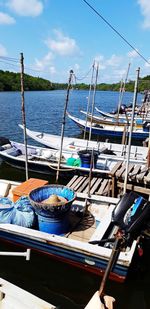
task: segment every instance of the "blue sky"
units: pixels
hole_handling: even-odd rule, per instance
[[[45,78],[55,82],[67,82],[69,74],[69,70],[72,69],[81,82],[89,82],[91,77],[88,73],[92,65],[94,60],[99,64],[99,73],[98,82],[116,82],[125,79],[126,74],[129,63],[131,63],[129,74],[129,79],[135,79],[136,75],[136,69],[140,66],[140,77],[150,75],[150,52],[149,48],[150,36],[150,0],[86,0],[90,5],[106,19],[108,23],[118,31],[147,61],[145,61],[126,43],[82,0],[0,0],[0,69],[19,72],[19,63],[20,53],[23,52],[25,65],[25,73]],[[18,63],[13,60],[18,58]],[[11,62],[8,58],[14,58]]]

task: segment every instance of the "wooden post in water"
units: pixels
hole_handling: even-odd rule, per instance
[[[60,151],[58,163],[56,175],[56,183],[58,182],[59,174],[61,160],[62,154],[63,141],[64,135],[65,124],[66,114],[69,98],[69,95],[72,79],[74,72],[73,74],[73,70],[70,70],[70,74],[68,83],[67,92],[65,104],[64,110],[62,123],[61,134],[61,138]]]
[[[140,68],[138,68],[137,71],[137,75],[135,83],[134,92],[133,104],[132,109],[132,113],[130,127],[129,137],[128,146],[127,157],[126,168],[125,175],[124,186],[124,190],[123,192],[125,195],[126,191],[128,175],[128,172],[130,156],[131,146],[131,142],[133,127],[134,120],[135,108],[137,99],[138,85],[139,76]]]
[[[85,139],[86,137],[86,132],[88,117],[88,115],[90,103],[91,93],[93,82],[94,73],[95,67],[95,60],[92,67],[92,73],[90,86],[89,90],[88,99],[87,108],[86,121],[84,130],[84,134],[83,138]]]
[[[21,108],[22,112],[22,120],[24,136],[25,153],[25,164],[26,176],[26,180],[28,180],[28,160],[27,147],[27,143],[26,126],[25,110],[25,106],[24,91],[24,60],[23,53],[19,54],[21,55],[20,59],[21,69],[21,94],[22,104]]]
[[[93,116],[95,102],[96,89],[98,76],[99,64],[97,64],[96,74],[94,88],[93,97],[92,104],[91,119],[90,127],[89,138],[89,142],[91,139],[92,126]]]

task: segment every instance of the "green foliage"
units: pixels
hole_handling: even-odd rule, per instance
[[[20,73],[15,73],[7,71],[4,71],[0,70],[0,91],[20,91],[21,87],[21,82]],[[24,90],[52,90],[54,89],[54,85],[49,81],[39,77],[33,77],[29,75],[25,74],[24,75]]]
[[[53,83],[45,79],[39,77],[35,77],[25,74],[24,75],[24,90],[26,91],[47,90],[63,90],[67,89],[67,83]],[[21,87],[20,73],[15,73],[7,71],[0,70],[0,91],[20,91]],[[120,87],[120,83],[116,83],[110,84],[102,83],[97,85],[97,90],[106,91],[119,91]],[[139,82],[138,91],[142,92],[147,89],[150,89],[150,76],[147,76],[143,78],[140,78]],[[72,87],[78,90],[89,90],[90,84],[81,83],[80,84],[76,84]],[[131,92],[135,91],[134,90],[134,81],[128,81],[126,84],[125,90]]]

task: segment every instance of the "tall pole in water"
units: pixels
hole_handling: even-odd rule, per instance
[[[124,185],[124,189],[123,193],[126,193],[127,184],[128,174],[129,164],[130,156],[131,146],[131,142],[133,127],[134,118],[136,102],[137,100],[138,86],[138,82],[139,78],[140,68],[138,68],[137,71],[137,75],[135,83],[134,91],[133,104],[132,109],[132,113],[130,127],[129,137],[128,146],[127,158],[126,167],[125,176]]]
[[[72,79],[74,72],[73,74],[73,70],[70,70],[70,73],[68,83],[67,92],[65,104],[62,123],[61,133],[61,137],[60,152],[58,163],[56,175],[56,183],[58,182],[59,174],[61,160],[62,154],[63,141],[64,135],[65,124],[66,116],[67,109],[69,98],[69,94],[71,86]]]
[[[121,107],[123,99],[124,91],[125,93],[125,88],[128,78],[130,67],[131,64],[129,62],[128,67],[126,75],[125,80],[122,84],[121,82],[120,92],[119,101],[118,107],[118,111],[117,118],[119,118],[120,107]]]
[[[88,115],[90,103],[91,93],[93,82],[94,73],[95,67],[95,60],[92,67],[92,73],[90,86],[89,90],[88,99],[87,107],[86,120],[84,131],[84,135],[83,137],[85,140],[86,136],[86,132],[88,117]]]
[[[24,136],[25,153],[25,164],[26,176],[26,180],[28,180],[28,160],[27,147],[27,143],[26,126],[25,110],[25,106],[24,91],[24,60],[23,53],[19,54],[21,55],[20,59],[21,69],[21,97],[22,103],[21,107],[22,113],[22,120]]]
[[[99,64],[97,64],[96,73],[95,81],[94,88],[93,96],[92,103],[91,119],[90,125],[89,140],[90,142],[91,138],[92,128],[93,115],[95,103],[95,98],[96,92],[97,82],[98,76]]]

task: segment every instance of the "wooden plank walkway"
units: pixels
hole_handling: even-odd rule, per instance
[[[90,182],[89,176],[79,176],[75,175],[69,182],[67,185],[77,192],[82,193],[88,194],[90,191],[90,194],[109,196],[116,197],[118,196],[119,190],[123,190],[126,168],[126,163],[118,161],[116,164],[107,176],[106,178],[98,177],[92,177],[90,187],[89,189],[89,180]],[[133,164],[129,164],[128,173],[127,190],[132,190],[141,193],[150,195],[150,169],[145,165],[141,165],[137,163]]]
[[[91,180],[90,190],[90,194],[102,195],[106,195],[109,196],[109,187],[111,186],[109,186],[111,179],[104,179],[96,177],[93,177]],[[78,176],[77,178],[76,174],[69,182],[67,185],[68,186],[77,192],[87,194],[89,191],[89,180],[90,180],[88,176]]]

